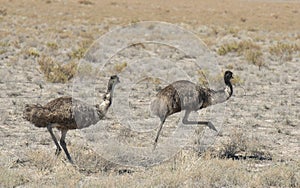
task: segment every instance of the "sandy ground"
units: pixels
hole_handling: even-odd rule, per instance
[[[268,172],[266,168],[281,165],[290,167],[296,184],[262,184],[268,180],[259,182],[256,186],[272,186],[283,187],[290,185],[299,186],[300,150],[300,119],[299,115],[300,95],[299,65],[300,59],[300,5],[299,1],[240,1],[236,0],[190,1],[152,1],[152,3],[134,0],[124,1],[109,1],[47,0],[33,1],[0,0],[0,15],[0,125],[1,145],[0,160],[0,186],[7,187],[22,186],[26,187],[53,186],[54,181],[58,187],[69,183],[73,186],[122,186],[118,183],[134,186],[129,181],[136,182],[138,186],[188,186],[189,184],[171,183],[176,181],[172,179],[166,185],[163,178],[157,178],[161,181],[152,181],[151,176],[166,175],[169,171],[163,170],[165,164],[170,170],[175,165],[188,163],[182,155],[180,162],[168,156],[172,162],[160,165],[153,169],[146,168],[136,173],[133,179],[127,178],[120,180],[120,170],[128,168],[121,165],[114,165],[102,159],[102,156],[93,150],[99,142],[112,137],[120,144],[125,144],[134,147],[150,147],[156,132],[157,119],[150,117],[145,109],[157,91],[156,85],[139,84],[135,91],[128,91],[124,85],[116,89],[121,93],[116,95],[117,104],[121,104],[123,96],[129,96],[134,124],[133,129],[139,130],[145,124],[150,124],[146,132],[135,132],[123,127],[114,117],[119,113],[127,114],[126,109],[108,113],[108,119],[103,120],[106,132],[95,138],[89,137],[92,129],[85,131],[77,130],[68,132],[67,142],[71,154],[77,162],[76,169],[67,163],[64,154],[57,159],[54,155],[55,149],[49,134],[45,129],[39,129],[22,119],[22,111],[26,103],[39,103],[43,104],[56,97],[74,94],[73,80],[67,83],[51,83],[46,80],[37,62],[41,56],[48,56],[61,63],[77,62],[75,53],[107,32],[123,26],[141,21],[160,21],[172,23],[186,29],[202,39],[217,59],[220,74],[229,68],[239,78],[234,85],[235,91],[233,97],[219,109],[224,110],[222,126],[218,134],[213,134],[214,138],[212,146],[213,152],[218,152],[226,142],[234,137],[242,136],[242,140],[247,140],[246,148],[255,148],[267,156],[272,156],[272,160],[263,161],[253,165],[252,161],[246,161],[244,165],[249,172]],[[125,80],[135,76],[130,70],[140,58],[153,56],[158,59],[165,59],[172,63],[179,62],[179,67],[194,61],[193,57],[183,56],[181,52],[173,48],[156,44],[145,44],[129,47],[111,59],[112,65],[107,67],[112,72],[98,77],[96,90],[104,91],[109,74],[116,70],[116,64],[126,62],[128,67],[119,75]],[[250,41],[259,46],[264,64],[261,68],[250,62],[241,53],[229,53],[223,56],[218,55],[218,49],[233,41]],[[182,114],[176,114],[167,121],[162,134],[161,145],[167,144],[169,137],[176,128]],[[183,149],[183,153],[199,152],[199,142],[202,132],[195,128],[194,133]],[[270,49],[279,42],[298,46],[289,55],[284,51],[278,55],[270,53]],[[115,157],[125,161],[134,161],[135,150]],[[202,118],[209,118],[214,109],[209,109],[199,113]],[[209,186],[201,183],[201,180],[193,179],[193,186]],[[148,69],[142,65],[140,69],[131,69],[135,73]],[[241,186],[230,182],[221,186]],[[167,82],[155,83],[160,87],[164,87]],[[108,145],[99,148],[101,152],[112,145]],[[138,184],[149,177],[149,183]],[[193,74],[193,66],[186,67]],[[180,180],[183,175],[174,173]],[[181,174],[191,174],[188,169]],[[146,165],[135,161],[134,165]],[[151,159],[161,162],[162,158]],[[145,63],[156,65],[154,61]],[[197,81],[198,77],[194,75],[193,80]],[[238,155],[247,155],[242,151]],[[235,166],[238,173],[240,166]],[[98,182],[109,182],[106,185]],[[228,166],[228,160],[223,163]],[[69,181],[64,179],[70,177]]]

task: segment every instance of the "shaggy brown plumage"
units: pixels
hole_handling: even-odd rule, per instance
[[[163,90],[159,91],[155,98],[151,103],[151,112],[155,115],[159,117],[161,121],[154,144],[154,149],[156,147],[160,132],[167,117],[175,113],[185,110],[185,115],[183,119],[183,124],[191,124],[196,123],[201,124],[205,123],[212,129],[216,130],[214,126],[209,122],[194,122],[188,121],[188,117],[191,112],[219,103],[225,102],[227,100],[232,96],[233,90],[232,85],[230,81],[233,77],[233,73],[230,71],[226,71],[224,75],[224,81],[226,85],[226,88],[221,90],[216,91],[212,89],[203,87],[186,80],[177,81],[167,86]]]
[[[49,102],[43,106],[39,104],[34,104],[26,105],[23,113],[23,117],[37,127],[47,127],[53,140],[57,147],[56,156],[60,154],[61,150],[60,146],[63,148],[66,155],[69,161],[72,162],[71,156],[70,156],[66,146],[65,139],[67,131],[71,129],[81,129],[95,124],[104,117],[106,113],[112,102],[112,98],[114,87],[119,81],[118,76],[111,76],[108,84],[108,88],[106,94],[104,95],[103,102],[99,105],[91,106],[86,104],[79,100],[74,99],[70,97],[61,97],[53,100]],[[56,138],[53,133],[52,128],[56,128],[61,130],[61,134],[60,145],[59,145]]]

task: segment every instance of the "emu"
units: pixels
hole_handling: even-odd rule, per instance
[[[103,97],[103,101],[99,106],[98,104],[94,106],[88,105],[79,100],[75,99],[71,97],[63,97],[57,98],[49,102],[43,106],[39,104],[34,104],[26,105],[23,113],[23,117],[37,127],[47,127],[52,139],[56,146],[56,150],[55,155],[59,155],[61,152],[61,147],[62,147],[70,163],[73,163],[72,159],[68,151],[65,141],[66,135],[68,130],[75,129],[81,129],[97,123],[99,120],[103,119],[112,102],[113,93],[115,85],[120,82],[118,76],[115,75],[110,77],[107,90]],[[60,145],[58,142],[52,130],[54,127],[61,131]]]
[[[215,104],[224,102],[232,96],[233,92],[231,81],[233,77],[233,73],[230,71],[226,71],[224,74],[225,89],[221,89],[216,91],[212,89],[203,87],[186,80],[180,80],[172,83],[164,88],[158,92],[155,98],[151,103],[150,107],[151,111],[154,115],[159,117],[161,121],[159,127],[154,143],[154,149],[156,148],[157,142],[164,123],[167,117],[175,113],[185,110],[185,114],[182,120],[182,124],[206,124],[213,130],[217,131],[213,125],[209,122],[198,121],[198,122],[189,121],[188,117],[191,112],[199,110]]]

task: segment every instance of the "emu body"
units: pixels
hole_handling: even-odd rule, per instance
[[[57,148],[55,154],[59,155],[62,147],[68,159],[71,163],[73,162],[71,157],[69,153],[65,142],[65,138],[68,130],[75,129],[80,129],[96,124],[99,120],[103,119],[112,102],[113,91],[116,84],[119,83],[119,78],[116,76],[111,76],[108,84],[108,88],[103,98],[103,102],[99,105],[91,106],[86,104],[79,100],[74,99],[70,97],[61,97],[53,100],[49,102],[43,106],[39,104],[34,104],[26,105],[23,114],[24,118],[33,124],[37,127],[47,127],[48,130]],[[53,128],[58,128],[61,132],[60,144],[53,133]]]
[[[164,123],[167,117],[175,113],[185,110],[185,114],[182,121],[185,124],[207,124],[208,126],[216,131],[215,127],[209,122],[197,121],[199,122],[193,122],[188,120],[188,117],[191,112],[199,110],[215,104],[224,102],[232,96],[233,90],[230,80],[233,78],[233,73],[230,71],[226,71],[224,75],[225,89],[215,90],[208,88],[203,87],[186,80],[182,80],[174,82],[167,86],[157,93],[156,97],[151,103],[151,112],[155,115],[159,117],[161,122],[154,142],[154,150]]]

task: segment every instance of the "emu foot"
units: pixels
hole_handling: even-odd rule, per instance
[[[71,158],[67,160],[72,164],[73,166],[74,164],[74,163],[72,159]]]
[[[212,123],[208,121],[207,124],[208,127],[213,130],[217,132],[218,132],[214,125]]]
[[[214,125],[209,121],[190,121],[186,119],[183,119],[182,123],[188,125],[192,125],[199,124],[197,125],[203,124],[207,126],[211,129],[217,132],[218,132]]]

